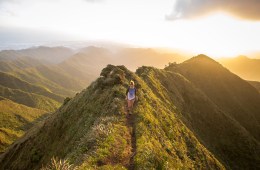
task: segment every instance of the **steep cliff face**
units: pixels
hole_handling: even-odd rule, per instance
[[[109,65],[101,71],[100,77],[87,88],[71,99],[66,99],[62,106],[44,122],[30,130],[26,135],[11,146],[8,151],[0,156],[1,169],[38,169],[49,165],[52,158],[67,160],[69,164],[80,169],[210,169],[235,169],[244,168],[257,169],[260,161],[260,145],[255,132],[259,131],[259,122],[252,122],[256,130],[250,131],[236,120],[228,110],[218,103],[193,79],[184,73],[181,65],[171,65],[164,69],[158,69],[151,67],[141,67],[134,73],[128,70],[123,66],[117,66]],[[125,108],[125,92],[130,80],[134,80],[138,91],[138,98],[132,116],[127,115]],[[257,98],[249,85],[247,90],[251,91],[253,98]],[[249,109],[253,109],[251,105],[243,105]],[[254,111],[253,116],[260,114]],[[251,95],[247,96],[251,99]]]

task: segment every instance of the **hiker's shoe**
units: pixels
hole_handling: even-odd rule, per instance
[[[132,113],[133,112],[129,111],[129,115],[132,115]]]

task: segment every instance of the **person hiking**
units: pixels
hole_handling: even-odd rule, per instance
[[[132,114],[132,111],[134,103],[136,99],[136,97],[137,89],[135,87],[133,79],[132,81],[131,79],[129,87],[126,92],[127,108],[128,113],[131,114]]]

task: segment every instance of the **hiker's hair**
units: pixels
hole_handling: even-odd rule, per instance
[[[135,85],[134,81],[132,79],[130,82],[130,86],[131,84],[134,85]]]

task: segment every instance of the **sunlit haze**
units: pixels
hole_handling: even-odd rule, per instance
[[[171,18],[175,11],[174,5],[178,1],[170,0],[144,0],[140,1],[134,0],[41,0],[26,0],[22,1],[16,0],[9,1],[5,0],[0,2],[0,29],[25,29],[46,33],[51,31],[50,40],[55,39],[52,34],[61,36],[66,40],[103,40],[130,44],[147,47],[162,47],[178,49],[195,53],[204,53],[213,57],[231,56],[250,53],[260,50],[260,22],[256,18],[242,17],[231,10],[213,10],[204,14],[193,17],[181,17],[176,10],[177,17],[173,19]],[[5,39],[0,41],[8,41],[8,36],[5,31]],[[1,31],[0,37],[3,37]]]

